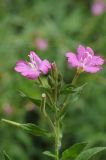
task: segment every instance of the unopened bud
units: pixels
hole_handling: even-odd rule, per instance
[[[46,94],[44,93],[42,93],[42,98],[46,98]]]

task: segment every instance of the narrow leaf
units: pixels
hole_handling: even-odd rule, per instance
[[[42,153],[50,157],[55,158],[57,157],[49,151],[45,151]]]
[[[48,132],[44,129],[39,128],[37,125],[31,123],[23,124],[8,120],[4,119],[2,119],[2,121],[11,125],[14,126],[18,127],[26,131],[26,132],[31,134],[35,136],[49,136]]]
[[[30,97],[24,93],[25,92],[20,91],[20,95],[24,98],[27,98],[28,99],[36,105],[39,106],[41,105],[41,100],[39,99],[34,98]],[[47,104],[46,102],[46,106],[49,106],[48,102]]]
[[[71,84],[66,84],[68,85],[65,84],[60,91],[61,94],[71,94],[72,93],[74,88],[76,87]]]
[[[3,152],[4,160],[11,160],[7,153],[4,151]]]
[[[76,93],[80,93],[87,84],[88,83],[84,83],[83,85],[77,87],[71,84],[65,85],[63,87],[60,92],[62,94],[69,94]]]
[[[82,142],[84,143],[79,143],[75,144],[71,147],[67,149],[62,153],[62,157],[61,160],[66,160],[70,159],[74,160],[80,153],[85,147],[87,144],[86,142]]]
[[[98,153],[104,150],[106,150],[106,147],[93,147],[95,148],[88,149],[82,152],[81,153],[75,160],[88,160]]]
[[[85,86],[88,84],[86,83],[84,83],[84,84],[73,89],[74,92],[78,92],[82,91]]]

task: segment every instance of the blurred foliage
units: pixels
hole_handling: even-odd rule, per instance
[[[57,0],[0,0],[0,117],[5,117],[20,122],[35,122],[41,125],[45,125],[40,116],[36,106],[24,98],[20,96],[20,89],[32,97],[37,97],[41,96],[36,93],[36,89],[33,81],[29,81],[17,74],[14,70],[15,63],[19,59],[26,58],[30,50],[34,50],[43,58],[47,58],[52,61],[56,61],[61,71],[64,75],[64,79],[67,83],[71,81],[75,71],[67,69],[64,53],[69,50],[74,51],[79,44],[84,44],[93,48],[96,52],[101,54],[105,59],[106,35],[106,13],[100,16],[93,16],[91,12],[92,0]],[[67,125],[64,128],[63,148],[71,146],[73,143],[81,141],[89,141],[91,146],[106,146],[106,120],[105,116],[106,112],[106,107],[105,103],[106,97],[106,68],[105,65],[102,72],[95,75],[86,74],[82,74],[79,80],[79,83],[88,82],[88,86],[85,88],[84,92],[78,101],[73,103],[70,107],[65,121]],[[0,151],[5,150],[15,160],[37,160],[41,159],[45,160],[45,157],[41,153],[49,147],[53,147],[51,142],[46,143],[46,139],[32,137],[17,129],[4,125],[0,125]],[[39,50],[35,42],[38,37],[40,37],[48,41],[48,48],[44,51]],[[106,154],[96,157],[95,160],[99,160],[100,159],[105,160]],[[8,107],[12,108],[12,111],[8,112]]]

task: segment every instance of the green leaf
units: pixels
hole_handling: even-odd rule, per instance
[[[78,86],[75,86],[71,84],[64,85],[60,92],[62,94],[73,94],[71,93],[79,94],[87,84],[88,83],[86,83],[82,85],[77,87]]]
[[[79,143],[75,144],[71,147],[67,149],[62,153],[62,157],[61,160],[71,160],[69,159],[74,160],[76,158],[85,147],[87,144],[86,142],[82,142],[84,143]]]
[[[98,153],[104,150],[106,150],[106,147],[93,147],[95,148],[88,149],[82,152],[81,153],[75,160],[88,160]]]
[[[49,151],[45,151],[42,153],[50,157],[55,158],[56,156]]]
[[[85,84],[84,84],[73,89],[72,98],[73,103],[74,102],[78,100],[80,96],[82,91],[87,84],[86,82]]]
[[[30,97],[24,93],[25,92],[20,91],[20,95],[24,98],[26,98],[30,100],[32,102],[38,106],[42,105],[41,104],[41,100],[39,99],[34,98]],[[49,105],[46,101],[46,106],[50,106]]]
[[[11,160],[7,153],[4,151],[3,152],[4,160]]]
[[[39,106],[40,106],[41,102],[41,100],[40,99],[32,98],[27,95],[22,91],[19,91],[21,96],[24,98],[26,98],[33,102],[35,104]]]
[[[49,94],[51,90],[50,89],[50,88],[42,86],[39,87],[42,92],[49,92]]]
[[[49,136],[49,133],[44,129],[39,128],[37,125],[31,123],[23,124],[8,120],[4,119],[2,119],[2,121],[11,125],[14,126],[18,127],[26,131],[26,132],[31,134],[35,136]]]
[[[83,89],[87,84],[88,83],[84,83],[84,84],[73,89],[73,92],[79,92],[83,90]]]
[[[74,88],[76,87],[71,84],[65,84],[60,91],[61,94],[71,94],[72,93]]]
[[[42,105],[41,104],[41,100],[40,99],[36,99],[28,97],[25,98],[27,98],[32,102],[38,106]]]

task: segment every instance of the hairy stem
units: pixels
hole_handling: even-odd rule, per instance
[[[59,160],[59,152],[61,145],[61,138],[60,127],[59,120],[56,116],[55,123],[55,134],[56,132],[55,137],[55,153],[56,157],[55,160]],[[57,117],[57,112],[56,115]]]
[[[43,115],[49,124],[49,125],[51,129],[51,130],[55,131],[55,128],[53,123],[51,119],[47,113],[46,110],[46,94],[44,92],[42,95],[42,102],[40,108],[40,110]]]
[[[80,73],[77,69],[77,71],[71,83],[73,85],[75,85],[76,82],[80,74]]]

